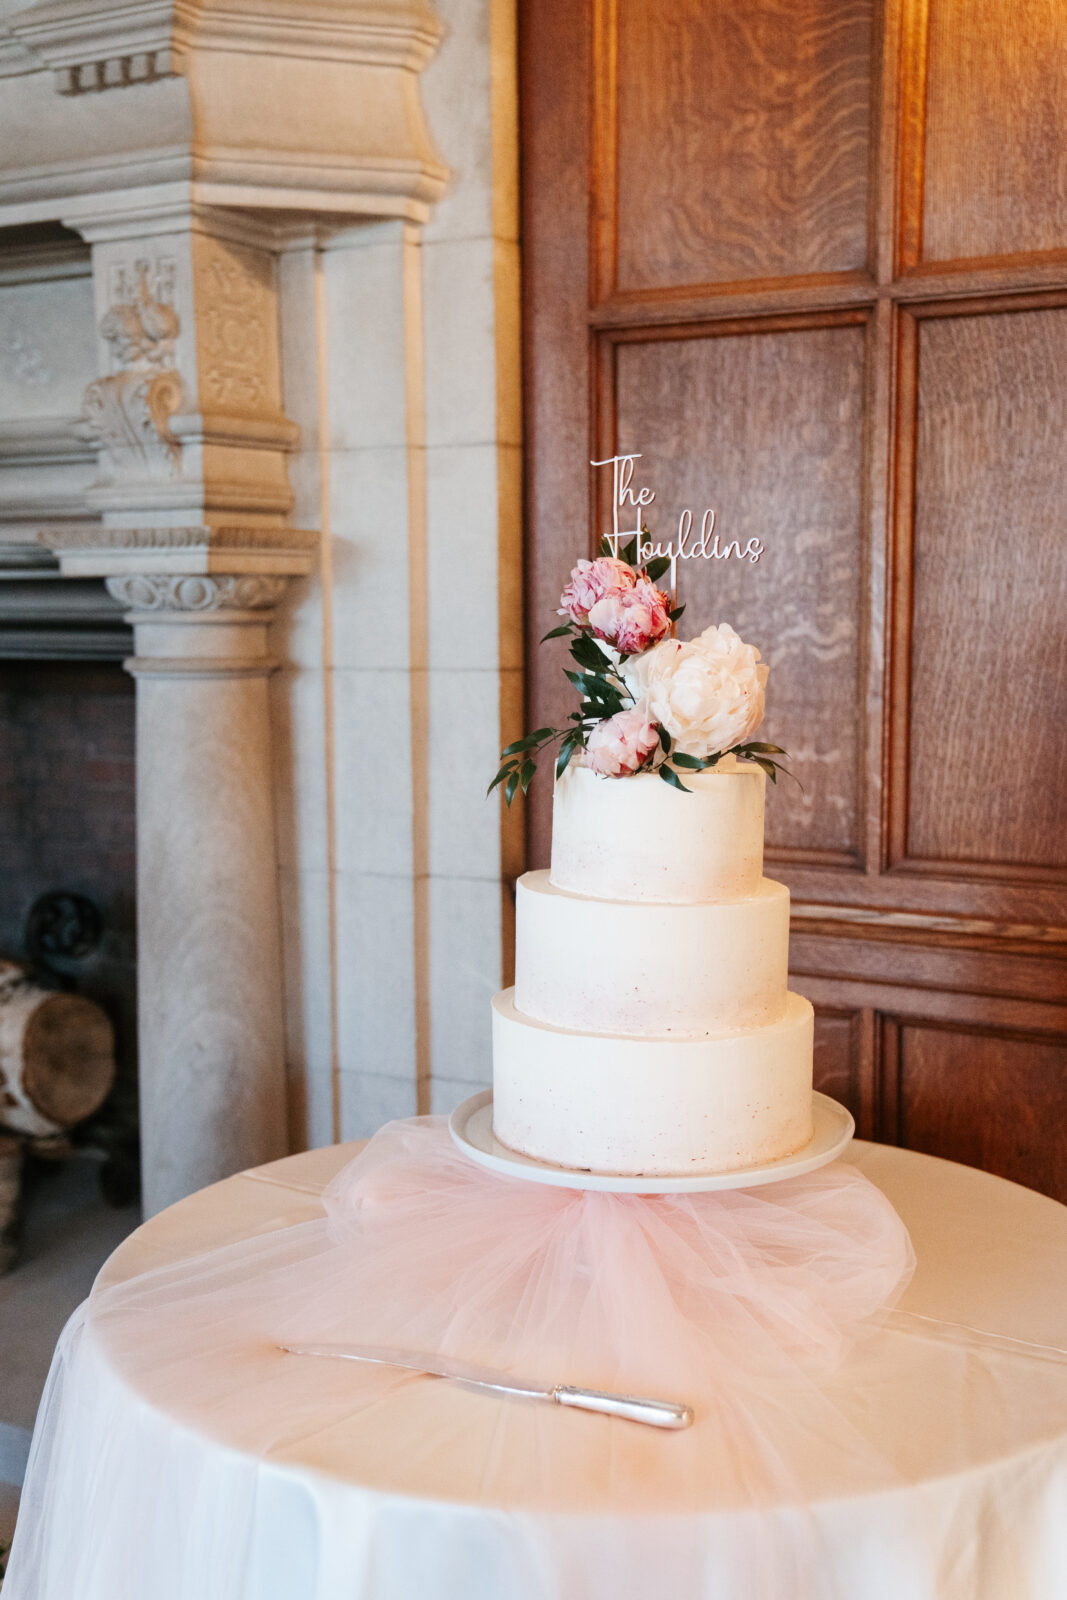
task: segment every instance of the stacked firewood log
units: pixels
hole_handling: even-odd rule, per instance
[[[115,1076],[113,1025],[99,1005],[83,996],[41,987],[21,964],[0,959],[0,1273],[12,1264],[16,1243],[21,1159],[25,1149],[49,1153],[71,1128],[96,1111],[108,1094]]]

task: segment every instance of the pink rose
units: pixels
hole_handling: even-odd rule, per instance
[[[622,653],[630,655],[642,652],[669,633],[668,598],[647,579],[639,579],[633,588],[606,595],[590,609],[588,617],[589,624],[598,637],[613,645]]]
[[[640,705],[620,712],[598,724],[589,735],[585,757],[586,765],[601,776],[610,777],[626,776],[637,772],[656,748],[659,740],[658,729],[650,720],[644,707]]]
[[[569,616],[578,626],[585,626],[592,607],[609,595],[632,589],[637,581],[634,572],[627,564],[612,557],[600,557],[594,561],[580,560],[572,571],[570,581],[562,593],[560,614]]]

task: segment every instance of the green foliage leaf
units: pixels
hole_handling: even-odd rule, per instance
[[[521,786],[524,794],[527,792],[530,782],[534,776],[536,771],[536,763],[532,760],[528,759],[523,764],[519,774]]]
[[[754,755],[751,759],[760,767],[771,781],[776,784],[778,768],[774,762]]]
[[[755,742],[751,742],[735,747],[737,753],[769,755],[783,755],[788,754],[783,748],[773,744]]]
[[[672,623],[676,623],[680,619],[686,608],[685,602],[681,605],[676,607],[668,612],[668,620]]]
[[[570,762],[577,747],[577,741],[569,737],[563,741],[557,758],[555,772],[557,780],[563,774]]]
[[[502,755],[507,756],[536,748],[557,734],[557,730],[550,728],[540,728],[518,740],[514,741],[503,749]]]
[[[570,634],[574,629],[574,624],[568,620],[568,622],[554,628],[544,635],[539,642],[542,644],[552,639]]]
[[[707,764],[705,760],[683,752],[676,751],[671,758],[675,766],[697,771],[703,770]]]
[[[666,754],[670,753],[672,741],[671,737],[666,728],[660,725],[658,729],[658,735],[660,744],[663,750]]]
[[[519,771],[513,771],[507,779],[505,786],[505,798],[507,806],[510,808],[519,784]]]
[[[654,583],[670,568],[670,559],[664,555],[653,559],[646,564],[645,571],[649,580]]]
[[[602,675],[586,672],[578,673],[565,669],[565,676],[590,703],[583,715],[583,720],[589,720],[590,709],[597,712],[596,720],[600,720],[605,716],[611,716],[623,708],[624,703],[621,690]]]
[[[691,793],[682,782],[678,775],[668,764],[664,763],[658,769],[659,775],[662,779],[673,787],[684,793]]]
[[[619,558],[632,567],[636,567],[637,557],[637,538],[636,535],[624,545],[620,545]],[[647,533],[647,529],[643,529],[643,532]]]
[[[595,672],[601,672],[611,665],[603,651],[591,635],[582,633],[573,640],[570,646],[570,654],[579,665]]]

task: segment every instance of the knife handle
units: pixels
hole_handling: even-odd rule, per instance
[[[566,1385],[561,1385],[552,1390],[552,1398],[561,1405],[620,1417],[660,1428],[676,1430],[688,1427],[694,1421],[691,1407],[680,1403],[623,1395]]]

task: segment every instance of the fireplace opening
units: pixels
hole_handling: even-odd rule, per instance
[[[135,686],[118,661],[7,661],[0,661],[0,958],[23,964],[34,981],[96,1001],[114,1027],[116,1073],[114,1085],[100,1109],[70,1130],[72,1143],[101,1151],[100,1183],[106,1199],[117,1207],[132,1204],[138,1192],[135,874]],[[31,1161],[65,1153],[62,1138],[50,1153],[47,1139],[30,1147]]]

